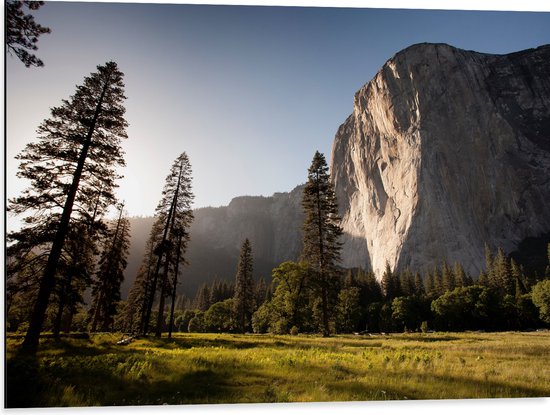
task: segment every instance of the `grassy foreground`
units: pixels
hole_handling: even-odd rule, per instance
[[[197,334],[178,334],[172,339],[139,338],[127,346],[116,346],[121,335],[96,335],[88,339],[65,338],[59,341],[43,339],[36,356],[23,355],[18,351],[21,339],[7,337],[7,365],[6,394],[8,407],[121,405],[213,403],[345,401],[463,398],[550,397],[550,331],[526,333],[444,333],[333,337]]]

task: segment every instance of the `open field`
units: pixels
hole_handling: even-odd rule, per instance
[[[62,338],[59,342],[44,338],[35,357],[17,352],[22,339],[7,336],[7,407],[120,405],[259,402],[374,400],[516,397],[550,397],[550,331],[523,333],[443,333],[332,337],[211,334],[178,334],[172,339],[142,338],[124,346],[115,345],[122,335],[108,334],[93,335],[89,338]]]

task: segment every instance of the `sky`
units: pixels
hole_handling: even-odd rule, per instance
[[[421,42],[444,42],[460,48],[489,53],[506,53],[550,43],[550,12],[525,12],[303,7],[266,7],[171,4],[48,2],[33,14],[39,23],[52,29],[52,34],[41,36],[36,54],[44,61],[45,67],[28,69],[15,58],[6,55],[6,177],[8,198],[17,196],[28,183],[15,178],[18,164],[14,157],[36,138],[35,130],[50,115],[49,110],[74,93],[75,87],[100,64],[113,59],[125,74],[128,138],[123,145],[126,163],[118,192],[130,216],[151,216],[160,197],[165,178],[172,163],[181,152],[186,151],[193,167],[194,207],[227,205],[233,197],[244,195],[270,195],[275,192],[288,191],[306,180],[307,171],[316,150],[324,153],[328,162],[335,133],[352,111],[354,93],[372,78],[388,59],[407,46]],[[8,217],[8,231],[16,225],[18,219]]]

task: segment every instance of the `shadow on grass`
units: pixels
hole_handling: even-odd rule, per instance
[[[18,352],[7,361],[6,382],[6,400],[5,404],[7,408],[26,408],[72,406],[151,405],[194,403],[231,402],[231,376],[224,371],[215,371],[209,368],[196,368],[181,374],[171,373],[172,368],[158,359],[151,363],[155,370],[149,376],[127,376],[127,372],[133,369],[132,363],[140,362],[141,351],[119,348],[116,355],[95,356],[79,350],[73,355],[40,356],[34,353]],[[124,370],[117,370],[118,366],[129,362]],[[171,374],[166,381],[166,374]]]
[[[39,366],[35,351],[18,350],[13,358],[6,361],[6,385],[5,404],[6,408],[33,407],[40,406],[38,398],[47,387],[47,384],[43,382],[39,373]]]

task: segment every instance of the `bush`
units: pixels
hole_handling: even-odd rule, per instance
[[[226,300],[213,304],[204,314],[204,324],[207,331],[212,332],[228,332],[232,331],[234,327],[233,308],[234,299],[226,299]]]
[[[175,325],[177,331],[182,332],[188,332],[188,329],[190,321],[194,316],[195,318],[196,311],[194,310],[185,310],[182,314],[176,317],[174,325]]]
[[[202,333],[206,332],[206,327],[204,319],[204,312],[200,311],[196,311],[195,315],[189,322],[188,328],[188,332],[193,333]]]
[[[252,326],[254,333],[266,333],[270,330],[273,311],[271,302],[266,302],[260,306],[252,316]]]
[[[532,302],[539,310],[540,319],[546,323],[550,323],[550,280],[541,281],[534,286],[532,290]]]

